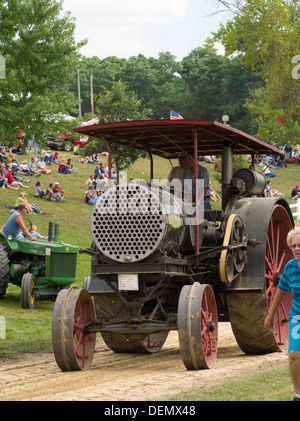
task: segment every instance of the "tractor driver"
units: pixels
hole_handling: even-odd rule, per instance
[[[187,187],[186,195],[185,196],[188,201],[190,195],[192,200],[195,203],[195,183],[194,164],[194,160],[192,155],[188,155],[188,165],[183,168],[182,173],[182,185]],[[204,210],[210,210],[211,208],[209,201],[210,199],[210,188],[209,173],[206,167],[204,167],[197,163],[198,167],[198,180],[203,180],[203,191],[199,192],[199,199],[200,203],[203,199],[204,206]],[[188,185],[185,185],[184,180],[191,180],[192,185],[189,190]],[[193,191],[191,193],[190,189]]]
[[[168,176],[168,182],[170,183],[175,179],[179,179],[181,182],[182,174],[182,169],[188,165],[188,155],[186,154],[181,153],[178,158],[179,165],[175,167],[172,168]]]
[[[19,241],[24,239],[24,237],[21,231],[32,241],[36,239],[29,233],[29,232],[25,226],[22,217],[22,215],[26,213],[26,205],[22,202],[17,208],[17,209],[10,217],[6,223],[3,229],[3,235],[7,238],[10,234],[12,237],[12,241]]]

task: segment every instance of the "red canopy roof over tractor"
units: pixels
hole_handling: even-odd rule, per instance
[[[143,120],[91,125],[78,128],[74,130],[79,133],[101,139],[127,147],[132,147],[139,150],[142,150],[167,159],[176,159],[180,153],[192,151],[194,147],[195,132],[197,135],[198,151],[198,155],[220,155],[224,144],[232,146],[232,150],[234,155],[263,154],[283,155],[283,151],[278,149],[243,132],[226,125],[213,121],[191,120]]]

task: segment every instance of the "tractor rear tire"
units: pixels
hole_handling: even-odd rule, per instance
[[[240,282],[236,292],[233,287],[227,294],[226,298],[229,317],[234,335],[238,344],[242,351],[248,354],[264,354],[281,351],[286,352],[288,345],[288,322],[289,314],[292,303],[292,297],[290,291],[287,295],[278,310],[274,319],[274,325],[272,330],[267,330],[263,324],[278,288],[278,282],[286,264],[291,258],[291,253],[286,243],[287,234],[293,227],[293,221],[289,211],[280,201],[276,202],[271,199],[256,199],[256,202],[245,199],[247,206],[241,206],[236,208],[244,212],[244,221],[248,230],[249,238],[254,238],[260,241],[259,245],[252,250],[248,248],[248,263],[240,278]],[[236,204],[243,203],[242,200]],[[257,208],[261,204],[260,209]]]
[[[135,354],[153,353],[153,354],[157,352],[161,349],[165,342],[167,338],[169,331],[160,331],[162,332],[148,334],[145,338],[131,338],[125,335],[120,333],[106,332],[102,332],[102,337],[105,343],[113,352],[118,353],[137,353]]]
[[[0,299],[1,299],[5,296],[7,287],[8,286],[9,276],[9,263],[8,254],[5,247],[1,242],[0,245]]]

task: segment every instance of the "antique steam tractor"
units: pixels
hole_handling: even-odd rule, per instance
[[[196,202],[188,205],[178,192],[145,182],[129,182],[112,187],[98,199],[91,216],[91,232],[93,241],[89,249],[78,251],[91,256],[91,274],[85,280],[83,289],[64,289],[58,294],[54,308],[52,330],[55,359],[61,370],[87,369],[91,364],[94,352],[96,332],[101,332],[105,344],[116,353],[153,353],[159,351],[171,330],[178,330],[180,350],[183,362],[187,369],[212,368],[217,358],[218,321],[230,321],[237,342],[244,352],[254,354],[268,353],[286,349],[288,334],[288,319],[292,298],[288,295],[278,311],[273,331],[266,330],[263,323],[285,265],[291,257],[286,241],[286,235],[293,226],[293,218],[288,204],[284,199],[264,198],[265,177],[251,169],[243,169],[232,175],[233,154],[251,155],[253,159],[255,154],[282,154],[280,150],[228,126],[216,122],[187,120],[175,121],[164,120],[159,121],[136,121],[89,126],[75,131],[102,139],[108,148],[110,169],[111,159],[109,144],[113,142],[124,146],[124,154],[129,147],[148,152],[150,157],[151,175],[153,180],[153,155],[174,160],[182,151],[192,153],[195,163],[201,155],[222,155],[222,210],[203,210],[196,192]],[[194,165],[196,189],[198,167]]]

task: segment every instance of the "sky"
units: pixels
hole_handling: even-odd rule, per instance
[[[206,38],[210,36],[212,31],[216,31],[222,21],[225,22],[228,16],[222,13],[211,16],[216,9],[214,0],[112,0],[64,0],[64,12],[69,11],[76,20],[76,29],[75,34],[76,42],[87,38],[89,43],[78,52],[87,57],[96,56],[101,59],[111,56],[115,56],[119,58],[127,58],[141,54],[147,57],[157,58],[160,52],[169,51],[180,60],[189,54],[193,49],[203,45]]]

